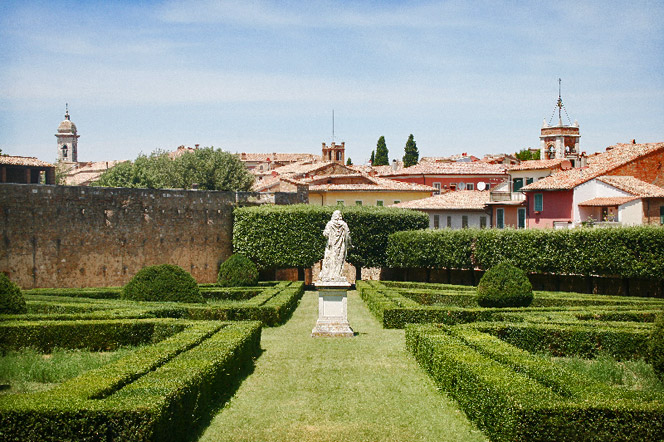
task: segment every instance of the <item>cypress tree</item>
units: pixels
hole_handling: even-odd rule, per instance
[[[349,157],[347,160],[346,165],[349,165],[347,166],[353,165],[351,158]]]
[[[386,145],[384,136],[382,136],[378,139],[377,146],[375,156],[375,162],[372,164],[376,166],[385,165],[389,165],[388,149]]]
[[[410,134],[406,143],[405,148],[405,152],[403,158],[404,167],[412,166],[417,164],[419,159],[419,153],[415,142],[412,134]]]
[[[375,161],[375,151],[373,151],[372,150],[370,159],[371,165],[374,165]]]

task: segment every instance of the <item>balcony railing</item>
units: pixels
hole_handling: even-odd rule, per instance
[[[525,201],[525,194],[518,192],[513,192],[495,191],[490,193],[490,201],[494,202],[511,201]]]

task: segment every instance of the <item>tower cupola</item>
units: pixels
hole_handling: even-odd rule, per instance
[[[559,96],[551,118],[548,123],[544,120],[541,130],[540,140],[540,159],[569,159],[574,166],[578,166],[579,156],[580,158],[579,144],[580,134],[578,121],[572,123],[563,104],[561,96],[561,79],[559,79]],[[563,123],[562,116],[563,110],[567,118],[568,125]],[[557,110],[558,122],[552,125],[552,123]]]
[[[77,154],[77,141],[79,137],[76,126],[70,119],[70,116],[68,110],[68,105],[66,105],[65,119],[60,124],[55,135],[57,139],[57,147],[58,151],[57,156],[57,161],[60,162],[72,163],[78,161]]]

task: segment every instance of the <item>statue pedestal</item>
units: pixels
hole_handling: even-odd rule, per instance
[[[317,282],[315,285],[318,291],[319,303],[319,316],[316,325],[312,331],[312,337],[353,337],[354,333],[347,320],[347,291],[352,284],[345,282]]]

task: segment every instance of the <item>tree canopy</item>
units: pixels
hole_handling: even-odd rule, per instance
[[[419,153],[416,144],[414,140],[413,134],[410,134],[406,143],[405,148],[405,152],[403,158],[404,167],[412,166],[417,164],[419,160]]]
[[[149,155],[140,154],[133,162],[127,161],[117,165],[100,176],[94,185],[108,187],[151,188],[176,188],[191,189],[195,183],[202,190],[221,190],[244,191],[249,190],[253,182],[253,177],[248,171],[245,165],[235,156],[230,153],[211,147],[198,149],[171,159],[165,151],[157,150]]]
[[[517,153],[515,153],[515,157],[521,161],[534,160],[539,160],[540,158],[540,152],[539,150],[534,152],[527,148],[526,148],[524,149],[523,149]]]
[[[381,136],[378,140],[377,144],[377,148],[376,148],[374,161],[371,165],[378,166],[385,165],[389,165],[389,160],[388,149],[386,145],[384,136]]]

